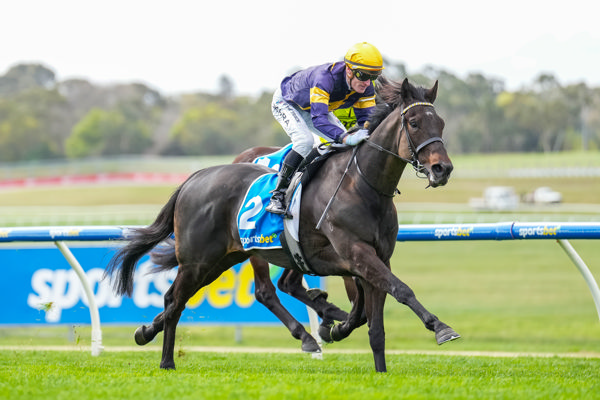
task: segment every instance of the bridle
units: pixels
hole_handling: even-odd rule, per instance
[[[416,171],[416,175],[420,178],[427,178],[427,173],[426,168],[422,165],[418,159],[418,155],[421,150],[432,143],[439,142],[444,143],[444,141],[441,137],[437,136],[429,138],[417,146],[415,146],[406,126],[406,113],[412,108],[416,106],[421,106],[434,107],[433,103],[425,102],[414,102],[404,108],[401,112],[401,122],[400,135],[404,131],[406,135],[408,143],[408,147],[411,155],[411,159],[407,159],[369,140],[365,140],[366,144],[378,150],[412,165],[413,169]],[[353,159],[357,167],[357,170],[359,174],[371,188],[375,190],[377,193],[386,197],[394,197],[395,193],[400,193],[397,187],[392,194],[388,193],[382,192],[373,185],[369,181],[360,168],[356,156],[358,151],[355,151],[353,155]]]
[[[367,138],[364,142],[370,146],[378,150],[412,165],[415,170],[418,177],[423,178],[427,178],[427,172],[424,166],[419,162],[418,157],[419,152],[427,146],[435,142],[445,143],[441,137],[432,137],[415,147],[414,143],[406,127],[405,118],[407,111],[416,106],[425,106],[434,107],[432,103],[426,102],[415,102],[404,108],[401,113],[401,122],[400,135],[403,130],[406,134],[409,150],[411,154],[411,160],[407,159],[377,144],[372,142]],[[361,170],[358,163],[357,156],[358,151],[362,146],[362,144],[353,148],[353,153],[339,182],[332,196],[326,206],[316,226],[317,231],[319,229],[341,185],[343,180],[347,173],[352,162],[356,164],[358,173],[369,186],[380,195],[391,198],[400,193],[397,188],[391,193],[386,193],[381,191],[372,184]]]

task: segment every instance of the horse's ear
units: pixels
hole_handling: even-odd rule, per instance
[[[425,96],[424,94],[425,99],[432,103],[434,102],[437,96],[438,82],[438,80],[436,80],[436,81],[432,88],[426,91]]]
[[[405,78],[402,83],[401,88],[400,96],[403,101],[406,101],[411,98],[410,85],[408,78]]]

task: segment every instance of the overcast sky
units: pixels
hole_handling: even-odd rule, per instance
[[[289,70],[341,59],[349,47],[356,42],[366,41],[376,45],[385,57],[405,64],[409,72],[416,72],[426,65],[442,68],[463,78],[470,72],[481,72],[487,77],[501,78],[512,91],[529,83],[542,72],[554,74],[562,84],[583,82],[592,86],[600,86],[600,25],[597,11],[591,0],[549,1],[507,0],[492,2],[457,0],[373,0],[311,0],[297,1],[275,0],[229,1],[185,0],[4,0],[0,6],[0,75],[19,62],[40,62],[54,70],[58,80],[85,78],[97,84],[142,82],[166,94],[199,91],[216,91],[220,75],[227,75],[234,81],[236,93],[257,94],[263,90],[272,91]]]

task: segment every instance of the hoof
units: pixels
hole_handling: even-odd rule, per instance
[[[311,335],[307,334],[307,335],[302,341],[302,351],[306,353],[321,353],[322,350],[316,341]]]
[[[460,337],[461,336],[452,329],[453,328],[447,327],[437,332],[436,333],[436,338],[438,345],[454,340],[459,339]]]
[[[318,333],[324,343],[333,343],[334,340],[332,339],[331,334],[331,330],[333,326],[333,324],[323,325],[323,324],[319,326]]]
[[[144,334],[145,326],[141,326],[136,329],[134,336],[136,344],[140,345],[141,346],[145,345],[150,342],[144,337]]]
[[[170,362],[162,363],[161,361],[160,367],[161,369],[168,370],[176,370],[174,362]]]

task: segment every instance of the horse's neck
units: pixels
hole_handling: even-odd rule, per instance
[[[406,165],[402,159],[364,143],[361,147],[357,154],[357,161],[362,172],[370,183],[377,188],[381,192],[390,194],[394,192],[397,186]],[[394,118],[392,114],[400,111],[396,110],[380,124],[370,136],[369,141],[389,151],[394,154],[397,154],[400,143],[402,125],[400,117]]]

